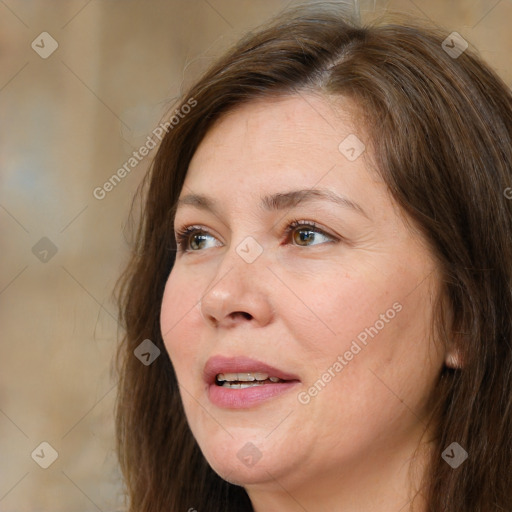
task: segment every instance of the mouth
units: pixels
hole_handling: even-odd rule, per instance
[[[296,386],[300,381],[299,377],[286,371],[274,367],[260,361],[244,357],[236,357],[230,358],[222,356],[214,356],[207,361],[204,370],[204,378],[208,398],[211,402],[219,407],[231,409],[249,408],[269,399],[282,395],[288,390]]]

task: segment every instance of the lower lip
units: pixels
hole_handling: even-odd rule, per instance
[[[210,401],[214,404],[220,407],[232,409],[247,408],[260,403],[264,401],[282,394],[299,384],[299,381],[290,381],[286,382],[265,384],[261,386],[257,386],[240,389],[223,387],[215,384],[210,385],[208,389],[208,396]]]

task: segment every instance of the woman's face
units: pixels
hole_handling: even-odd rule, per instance
[[[352,123],[340,100],[335,104],[323,97],[306,94],[250,103],[224,117],[209,132],[192,158],[180,198],[194,194],[207,197],[214,208],[210,210],[189,198],[176,212],[175,230],[194,225],[197,232],[190,234],[166,282],[161,312],[161,328],[165,345],[175,370],[187,419],[201,450],[214,470],[226,480],[254,490],[273,486],[276,481],[289,491],[329,485],[329,477],[352,479],[381,471],[402,471],[423,432],[426,401],[443,364],[444,352],[437,350],[430,335],[431,308],[439,277],[432,259],[418,237],[405,227],[383,181],[368,172],[364,133]],[[287,382],[254,383],[244,387],[217,386],[216,374],[245,373],[241,376],[223,375],[225,379],[280,377]],[[299,190],[308,191],[293,205],[284,194]],[[313,191],[327,192],[340,198],[337,203]],[[286,235],[285,230],[296,219],[302,224]],[[262,199],[278,194],[273,201]]]

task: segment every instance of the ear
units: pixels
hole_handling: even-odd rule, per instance
[[[457,369],[462,369],[463,366],[462,361],[460,354],[457,350],[451,350],[446,352],[445,359],[445,365],[450,368]]]
[[[449,339],[446,343],[444,362],[447,367],[455,369],[461,369],[464,367],[461,348],[466,341],[466,336],[464,332],[459,331],[454,324],[454,318],[450,302],[445,294],[443,294],[441,299],[442,303],[441,316],[443,323],[445,327],[444,334]]]
[[[450,368],[457,369],[462,369],[464,365],[460,347],[464,337],[462,333],[454,333],[451,341],[446,349],[445,354],[445,365]]]

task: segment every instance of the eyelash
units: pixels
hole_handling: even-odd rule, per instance
[[[205,230],[200,226],[193,225],[191,226],[185,226],[176,232],[176,237],[178,248],[178,252],[182,252],[186,253],[193,252],[198,252],[201,250],[196,250],[184,249],[186,243],[192,234],[207,234],[210,236],[214,236],[206,230]],[[292,220],[285,229],[283,234],[288,238],[291,232],[300,227],[303,228],[311,228],[310,231],[314,231],[319,233],[334,241],[338,241],[336,238],[328,234],[319,228],[317,226],[315,222],[296,220]]]

